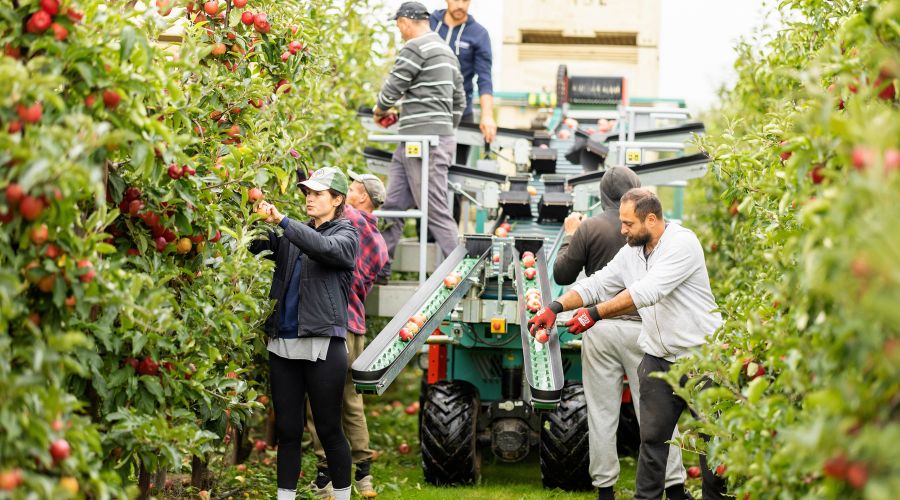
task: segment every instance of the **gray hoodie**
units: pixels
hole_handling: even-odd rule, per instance
[[[605,266],[625,244],[618,212],[621,198],[627,191],[641,185],[638,177],[630,168],[615,166],[606,170],[601,180],[601,205],[604,212],[583,221],[573,236],[565,236],[554,264],[553,273],[554,280],[561,285],[568,285],[574,283],[583,268],[588,277]]]
[[[645,353],[672,361],[688,355],[693,348],[703,344],[723,323],[712,293],[702,247],[694,232],[674,223],[668,223],[658,243],[649,256],[645,256],[643,246],[623,246],[607,266],[571,287],[580,295],[584,304],[593,304],[606,300],[627,288],[642,320],[642,330],[637,342]]]

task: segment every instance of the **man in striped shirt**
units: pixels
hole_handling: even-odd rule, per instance
[[[428,228],[444,255],[449,255],[458,243],[459,233],[448,202],[448,169],[456,148],[455,130],[459,123],[466,105],[463,81],[457,58],[445,42],[430,29],[427,9],[419,2],[404,2],[394,17],[405,44],[380,92],[374,112],[376,121],[395,113],[389,110],[397,104],[402,106],[399,122],[399,133],[409,135],[439,135],[439,145],[429,150],[428,187]],[[421,178],[421,158],[406,157],[405,144],[400,143],[394,153],[389,171],[387,198],[382,210],[405,210],[420,206]],[[382,232],[391,258],[402,233],[402,221],[398,221]],[[389,276],[391,269],[387,266],[382,276]]]

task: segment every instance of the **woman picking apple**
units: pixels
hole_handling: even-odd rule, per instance
[[[276,299],[275,309],[264,325],[269,339],[268,345],[271,386],[276,418],[278,500],[294,499],[301,465],[301,438],[303,433],[307,395],[327,459],[337,500],[350,499],[351,452],[341,426],[343,391],[348,361],[345,342],[348,323],[348,298],[358,247],[358,232],[343,215],[348,185],[347,177],[336,168],[326,167],[316,171],[299,185],[306,195],[306,211],[311,219],[305,223],[286,217],[272,204],[261,200],[255,210],[267,223],[276,224],[283,230],[280,236],[272,229],[265,238],[251,242],[250,249],[254,254],[270,251],[265,257],[276,262],[269,298]]]

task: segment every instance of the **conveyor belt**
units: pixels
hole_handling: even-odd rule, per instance
[[[481,274],[481,270],[490,253],[490,239],[469,242],[456,248],[416,292],[369,345],[351,367],[352,378],[358,392],[382,394],[452,309],[461,299]],[[410,341],[401,340],[398,335],[412,316],[422,313],[426,320]],[[444,277],[456,272],[462,280],[451,289],[444,287]]]

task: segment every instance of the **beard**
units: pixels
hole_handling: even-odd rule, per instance
[[[628,235],[625,238],[627,244],[632,247],[641,247],[646,245],[650,240],[651,236],[649,231],[645,230],[641,233]]]

